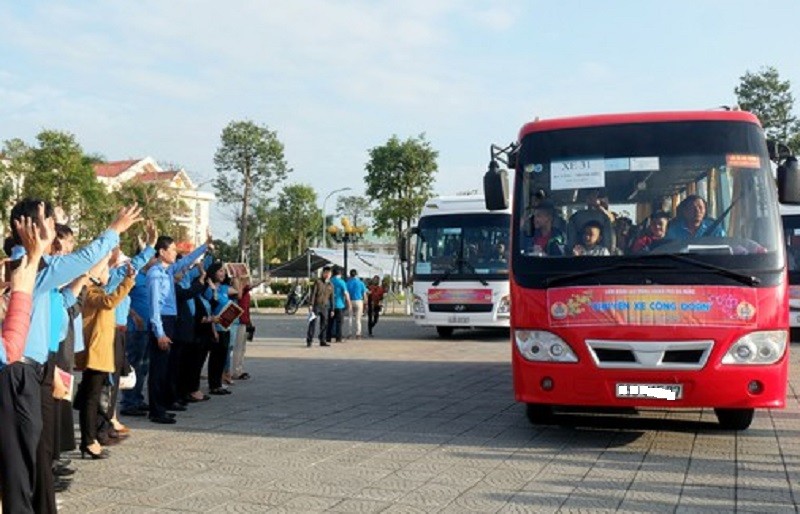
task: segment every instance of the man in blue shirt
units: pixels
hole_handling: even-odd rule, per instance
[[[331,283],[333,287],[333,306],[331,323],[328,328],[327,341],[330,342],[334,336],[337,342],[342,342],[342,329],[343,317],[345,309],[349,310],[351,306],[350,299],[346,284],[341,275],[341,268],[335,266],[332,271]]]
[[[357,271],[353,268],[350,272],[350,277],[347,282],[347,289],[351,304],[349,311],[349,337],[354,337],[357,339],[362,339],[362,325],[361,323],[364,310],[364,300],[366,295],[367,289],[363,281],[357,275]],[[355,333],[352,329],[355,320]]]
[[[716,220],[706,217],[706,201],[701,197],[697,195],[689,195],[680,203],[677,209],[677,217],[670,222],[665,238],[668,239],[690,239],[704,237],[724,237],[726,235],[721,223],[717,224]],[[710,230],[713,224],[715,228]]]
[[[191,265],[199,257],[207,251],[211,238],[209,234],[207,243],[200,246],[183,258],[177,260],[177,250],[174,240],[168,236],[159,237],[155,247],[158,261],[147,273],[147,287],[149,294],[150,307],[148,327],[150,331],[149,342],[149,354],[150,358],[148,383],[149,399],[149,417],[152,422],[166,424],[176,423],[174,417],[168,415],[167,410],[186,410],[183,406],[175,405],[171,393],[169,370],[170,347],[176,336],[175,331],[177,316],[177,303],[175,289],[175,275]]]
[[[37,274],[34,288],[31,323],[22,359],[2,368],[2,383],[7,390],[0,397],[0,479],[3,490],[3,507],[6,512],[31,513],[43,506],[53,509],[55,502],[50,461],[37,463],[37,451],[43,428],[43,415],[52,417],[53,409],[43,413],[42,395],[51,394],[49,377],[53,372],[52,365],[48,366],[49,353],[57,349],[60,342],[64,316],[62,296],[58,288],[85,273],[97,262],[106,257],[119,242],[119,235],[140,220],[141,209],[134,205],[122,210],[106,231],[86,247],[68,255],[42,258],[44,265]],[[17,245],[21,242],[12,223],[25,217],[37,219],[37,227],[54,235],[55,218],[52,206],[39,200],[26,198],[15,205],[11,213],[12,235]],[[16,246],[11,259],[19,260],[25,251]],[[43,217],[38,217],[39,206],[43,202],[45,207]]]

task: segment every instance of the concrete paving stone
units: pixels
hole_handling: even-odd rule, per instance
[[[376,488],[403,491],[407,492],[417,489],[426,483],[428,480],[417,480],[404,478],[395,473],[393,474],[371,483],[370,486]]]
[[[396,502],[408,492],[404,490],[396,490],[379,488],[370,486],[363,489],[354,495],[355,498],[367,500],[372,500],[382,502],[387,502],[391,503]]]
[[[431,507],[425,507],[403,504],[393,504],[383,511],[382,514],[426,514],[435,512],[439,512],[441,508],[437,506]]]
[[[274,512],[274,508],[264,505],[249,503],[238,501],[233,501],[231,502],[227,502],[205,511],[203,512],[208,512],[216,514],[223,514],[227,513],[236,514],[240,513],[243,514],[269,512]]]
[[[166,508],[185,510],[196,512],[204,512],[216,507],[236,498],[240,494],[237,490],[232,488],[216,487],[209,487],[187,497],[182,498],[168,504]]]
[[[519,492],[514,494],[502,508],[497,512],[503,513],[548,512],[557,512],[565,499],[545,493],[527,492]]]
[[[759,488],[739,487],[736,491],[736,496],[737,502],[753,502],[776,503],[784,505],[792,505],[793,501],[791,490],[787,488],[782,489],[778,488],[765,489]]]
[[[685,486],[681,492],[680,501],[680,505],[695,506],[700,506],[718,508],[722,508],[727,505],[729,506],[733,503],[735,496],[735,488],[724,488],[700,486]]]
[[[303,512],[323,512],[331,508],[342,501],[340,498],[333,498],[310,495],[297,495],[281,505],[279,510],[283,510],[290,511],[295,510]]]
[[[371,500],[347,499],[333,506],[328,512],[359,513],[377,513],[385,511],[389,507],[393,505],[388,502],[383,502]]]
[[[122,503],[116,503],[118,504],[102,506],[100,508],[90,511],[93,514],[117,514],[121,512],[133,514],[154,514],[160,511],[152,508]],[[59,512],[66,512],[63,508],[59,508]],[[85,512],[90,512],[88,511],[82,511]]]

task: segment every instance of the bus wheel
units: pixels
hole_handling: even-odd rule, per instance
[[[532,403],[526,403],[526,415],[530,423],[534,425],[548,424],[552,424],[553,420],[553,409],[552,405]]]
[[[714,410],[721,427],[726,430],[746,430],[750,425],[754,416],[754,409],[723,409],[719,408]]]
[[[454,331],[453,327],[445,326],[438,326],[437,325],[436,330],[440,338],[449,338],[453,335],[453,331]]]

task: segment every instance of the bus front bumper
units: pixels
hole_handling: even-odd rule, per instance
[[[666,371],[611,369],[598,369],[591,364],[581,363],[571,364],[531,363],[516,355],[513,362],[515,397],[518,402],[554,405],[600,407],[708,408],[784,408],[787,388],[788,352],[778,364],[762,366],[722,365],[696,371]]]

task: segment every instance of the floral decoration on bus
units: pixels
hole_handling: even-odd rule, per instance
[[[685,287],[598,286],[594,287],[573,287],[550,289],[546,295],[551,326],[608,325],[702,325],[706,326],[721,325],[752,325],[757,320],[756,295],[755,290],[721,286]]]

